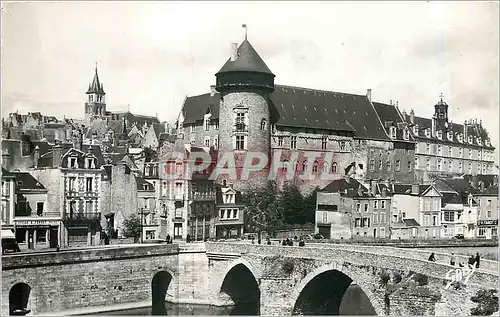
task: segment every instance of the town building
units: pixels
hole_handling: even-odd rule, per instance
[[[137,192],[138,211],[141,221],[141,233],[142,241],[149,240],[157,240],[159,237],[159,217],[156,204],[155,189],[153,185],[145,180],[141,177],[136,176]]]
[[[417,238],[424,239],[439,238],[441,234],[441,193],[432,185],[412,185],[394,184],[391,186],[392,198],[391,221],[391,239],[404,239]]]
[[[422,181],[428,181],[435,175],[490,174],[494,173],[494,148],[486,130],[482,125],[481,120],[467,120],[462,124],[453,123],[449,115],[449,105],[443,101],[443,95],[435,106],[433,118],[416,117],[412,109],[409,115],[404,115],[408,124],[417,143],[415,150],[415,165],[417,180]]]
[[[2,185],[1,189],[2,195],[1,216],[2,226],[2,230],[9,230],[14,232],[14,220],[16,204],[15,183],[15,176],[10,173],[2,167],[2,176],[1,174],[2,181]]]
[[[238,238],[242,236],[244,232],[244,207],[241,192],[238,191],[231,187],[216,186],[216,209],[217,211],[214,216],[214,221],[215,237],[218,239],[229,239]]]
[[[353,217],[355,205],[354,196],[361,196],[367,193],[369,190],[355,179],[347,177],[341,179],[335,180],[317,192],[315,220],[315,233],[320,235],[327,239],[350,239],[353,234]]]
[[[498,185],[493,185],[481,191],[474,195],[477,201],[478,205],[477,233],[478,238],[483,238],[489,239],[494,238],[498,238],[498,223],[499,207],[498,200],[499,194]]]

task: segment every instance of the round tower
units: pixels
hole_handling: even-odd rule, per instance
[[[246,38],[239,47],[233,42],[230,58],[216,75],[216,89],[220,94],[219,127],[219,157],[231,153],[235,158],[238,180],[227,180],[234,183],[236,187],[243,188],[252,183],[264,181],[267,176],[266,169],[261,173],[251,173],[248,181],[240,180],[243,165],[245,157],[254,153],[263,153],[269,160],[270,148],[270,128],[271,124],[270,107],[270,95],[274,90],[274,75]]]

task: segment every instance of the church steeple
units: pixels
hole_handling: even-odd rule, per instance
[[[434,116],[438,121],[447,122],[448,120],[448,107],[449,107],[447,103],[443,101],[444,96],[442,92],[439,97],[440,99],[436,105],[433,107],[435,107],[435,111]]]
[[[103,118],[106,114],[105,92],[103,88],[103,84],[100,82],[96,63],[94,76],[92,82],[90,83],[86,92],[87,97],[87,101],[85,105],[85,116],[87,120],[87,124],[90,125],[94,118]]]

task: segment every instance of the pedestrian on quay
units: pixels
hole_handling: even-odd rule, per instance
[[[271,245],[271,241],[269,237],[267,237],[267,245]]]
[[[434,253],[430,253],[432,254],[430,255],[428,260],[432,262],[435,262],[436,261],[435,254]]]
[[[475,261],[476,265],[476,268],[479,268],[480,266],[480,258],[479,253],[476,253]]]
[[[288,239],[282,241],[282,246],[287,246],[288,244]]]
[[[303,239],[301,238],[299,242],[299,246],[301,247],[305,246],[305,243]]]
[[[455,266],[456,260],[456,258],[453,252],[452,254],[451,252],[450,265]]]
[[[293,246],[293,241],[291,238],[289,241],[289,245],[288,243],[289,246]]]
[[[187,234],[186,238],[186,242],[189,243],[191,242],[191,239],[190,234]]]
[[[468,265],[470,269],[471,267],[471,270],[474,266],[475,259],[473,255],[471,255],[468,260]]]

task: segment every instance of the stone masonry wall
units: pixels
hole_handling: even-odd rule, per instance
[[[168,294],[177,294],[178,267],[178,245],[150,245],[152,246],[107,248],[72,251],[63,251],[56,253],[33,254],[28,258],[22,255],[2,256],[2,315],[8,315],[9,309],[9,291],[16,283],[25,283],[32,287],[27,307],[34,313],[54,312],[78,308],[137,302],[151,299],[151,282],[154,275],[160,271],[166,271],[173,275],[173,279],[169,286]]]

